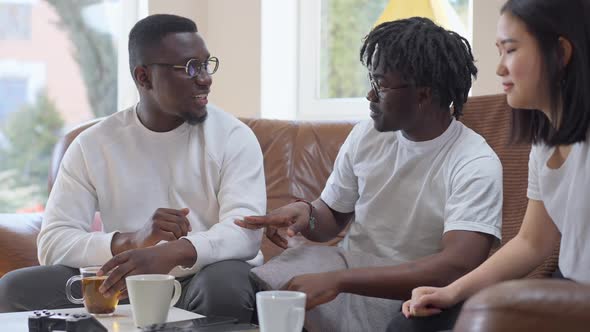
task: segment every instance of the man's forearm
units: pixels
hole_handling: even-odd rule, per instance
[[[196,263],[197,257],[197,252],[195,248],[191,242],[187,238],[183,238],[178,240],[172,241],[161,245],[167,246],[170,251],[174,253],[175,261],[175,266],[181,266],[186,268],[190,268]]]
[[[189,267],[193,266],[197,258],[197,253],[194,247],[190,241],[185,239],[181,239],[161,244],[175,254],[172,256],[177,261],[175,265],[179,265],[185,267]],[[116,233],[113,237],[111,244],[111,249],[113,256],[126,251],[138,248],[131,239],[132,233]]]
[[[133,233],[124,233],[118,232],[113,235],[111,242],[111,251],[114,256],[123,252],[133,249],[137,249],[133,242],[131,237]]]
[[[352,213],[340,213],[333,211],[319,198],[312,202],[314,208],[312,212],[312,217],[314,217],[315,221],[313,229],[310,227],[301,232],[303,236],[312,241],[319,242],[324,242],[329,241],[336,237],[346,226],[350,220]]]
[[[350,293],[367,296],[400,300],[404,300],[411,297],[411,291],[415,288],[421,286],[433,286],[437,287],[446,286],[471,270],[471,268],[460,264],[453,264],[439,254],[435,254],[415,261],[396,266],[384,267],[361,268],[338,271],[338,281],[341,292]]]

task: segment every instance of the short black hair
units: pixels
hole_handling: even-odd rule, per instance
[[[158,46],[161,40],[167,35],[171,33],[192,32],[197,32],[197,26],[195,22],[187,18],[175,15],[165,14],[155,14],[147,17],[137,22],[131,30],[129,36],[128,48],[129,54],[129,65],[132,76],[135,66],[143,64],[151,49]]]
[[[438,99],[440,106],[448,109],[451,103],[454,109],[452,115],[459,119],[464,104],[467,100],[469,91],[472,85],[472,78],[476,78],[477,72],[470,44],[465,38],[454,32],[445,29],[437,25],[429,19],[420,16],[383,23],[374,28],[364,39],[364,43],[360,51],[360,60],[367,67],[372,67],[373,56],[377,46],[380,57],[374,60],[384,59],[386,71],[397,71],[406,79],[418,86],[431,87],[433,96]]]
[[[549,84],[552,124],[545,114],[537,110],[517,110],[513,111],[512,138],[513,142],[535,143],[542,142],[549,146],[564,145],[585,141],[590,123],[590,95],[588,91],[590,84],[590,25],[588,21],[590,14],[590,0],[508,0],[501,9],[501,13],[508,13],[523,22],[527,30],[537,41],[543,61],[542,77]],[[563,68],[563,56],[558,42],[559,36],[567,39],[572,45],[572,53],[569,63]]]

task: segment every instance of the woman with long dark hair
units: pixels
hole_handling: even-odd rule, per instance
[[[590,15],[590,0],[510,0],[502,7],[497,29],[497,46],[500,58],[497,73],[501,78],[509,105],[514,108],[513,136],[516,141],[533,143],[529,161],[528,206],[518,235],[475,270],[443,288],[421,287],[414,289],[412,299],[404,303],[403,311],[406,316],[429,316],[464,300],[483,288],[504,280],[524,277],[543,262],[552,252],[560,239],[559,268],[564,277],[583,283],[590,283],[590,191],[590,144],[587,137],[590,123],[590,25],[587,19]]]

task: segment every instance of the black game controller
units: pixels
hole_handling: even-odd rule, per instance
[[[81,331],[88,332],[108,332],[108,330],[95,318],[87,314],[54,313],[46,310],[35,311],[28,319],[29,332],[47,332],[56,330],[70,332],[77,332]]]

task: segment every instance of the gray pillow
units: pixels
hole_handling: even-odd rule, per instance
[[[342,248],[331,246],[303,245],[298,247],[288,249],[265,264],[251,270],[250,275],[261,290],[275,290],[280,289],[285,286],[295,276],[311,273],[318,273],[339,270],[347,268],[346,259]]]

